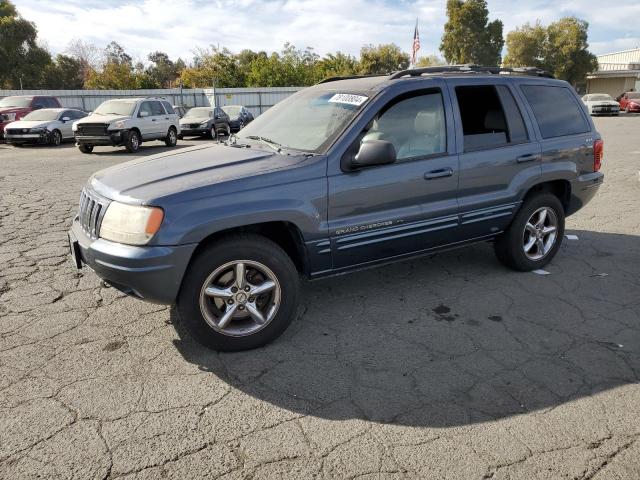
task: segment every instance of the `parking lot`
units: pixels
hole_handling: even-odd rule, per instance
[[[509,272],[496,261],[488,243],[305,285],[300,316],[280,339],[260,350],[222,355],[201,348],[182,331],[174,310],[132,299],[104,286],[90,270],[75,271],[68,258],[66,232],[77,207],[81,187],[94,171],[134,158],[120,149],[97,147],[93,155],[83,155],[70,143],[57,148],[0,146],[0,478],[268,478],[629,479],[640,477],[640,130],[640,116],[595,119],[605,141],[605,184],[594,201],[567,221],[567,233],[578,238],[566,241],[545,275]],[[144,144],[138,156],[167,151],[162,143]],[[180,141],[178,148],[206,140]]]

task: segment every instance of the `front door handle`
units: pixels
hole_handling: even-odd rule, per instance
[[[527,154],[519,156],[516,159],[517,163],[523,163],[533,161],[540,159],[540,154]]]
[[[153,123],[154,122],[158,121],[156,119],[152,119]]]
[[[450,168],[446,169],[440,169],[425,173],[424,175],[424,179],[427,180],[442,178],[449,177],[453,175],[453,170]]]

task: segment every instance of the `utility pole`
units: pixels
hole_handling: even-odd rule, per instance
[[[19,78],[20,82],[20,90],[23,91],[23,87],[22,76],[21,74]]]

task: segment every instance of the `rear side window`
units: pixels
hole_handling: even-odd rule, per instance
[[[582,108],[571,91],[566,87],[543,85],[522,85],[521,88],[534,113],[543,139],[589,132],[590,128],[582,112]]]
[[[165,115],[165,112],[163,108],[161,103],[157,101],[151,101],[153,102],[149,102],[151,106],[152,115],[156,116],[157,115]]]
[[[464,142],[464,151],[470,151],[493,148],[526,142],[528,138],[522,115],[513,97],[508,88],[504,86],[482,85],[478,86],[460,86],[455,88],[463,128]]]
[[[174,114],[176,113],[170,103],[166,101],[163,101],[162,104],[164,105],[165,109],[168,114]]]

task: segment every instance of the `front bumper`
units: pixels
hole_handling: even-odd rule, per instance
[[[599,107],[595,106],[597,107],[592,107],[591,114],[594,115],[615,115],[619,114],[620,110],[620,108],[619,107],[611,106],[603,106]]]
[[[208,134],[210,131],[210,127],[203,127],[191,128],[183,126],[181,126],[180,129],[180,135],[183,136],[196,136]]]
[[[87,265],[101,278],[115,288],[127,294],[150,302],[170,305],[175,303],[183,277],[196,245],[166,246],[131,246],[112,242],[102,239],[90,239],[82,229],[76,218],[69,233],[70,246],[77,259],[77,266]]]
[[[77,145],[89,145],[96,146],[94,145],[113,146],[120,146],[124,144],[126,140],[126,131],[113,131],[106,135],[80,135],[76,134],[74,137]]]
[[[50,138],[49,132],[44,132],[42,133],[13,134],[5,133],[5,141],[10,144],[45,144],[49,142]]]
[[[571,194],[568,207],[566,213],[567,216],[576,212],[592,200],[599,188],[603,184],[604,178],[604,174],[601,172],[590,173],[584,174],[571,181]]]
[[[633,112],[635,113],[640,112],[640,105],[635,105],[635,104],[633,105],[629,105],[629,106],[625,108],[627,108],[629,112]]]

